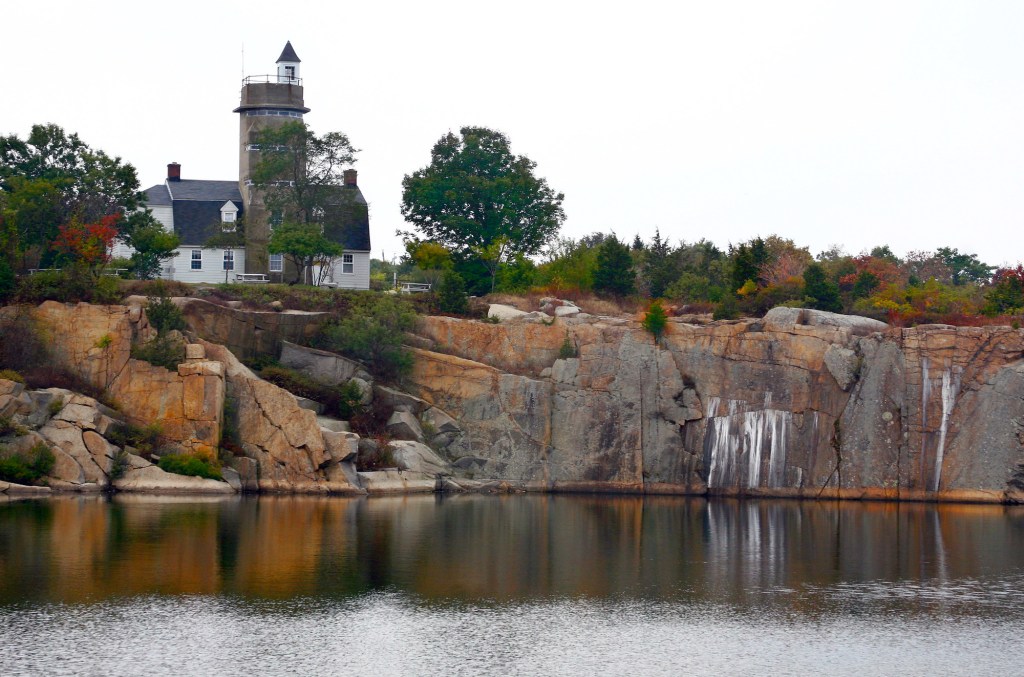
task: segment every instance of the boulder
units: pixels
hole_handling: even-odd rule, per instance
[[[194,344],[190,343],[185,346],[186,351],[185,352],[186,360],[205,360],[206,358],[205,348],[200,344]]]
[[[449,464],[438,456],[435,452],[426,445],[415,441],[397,440],[390,443],[392,456],[400,470],[432,474],[450,474],[451,468]]]
[[[113,483],[116,489],[127,492],[173,493],[194,494],[232,494],[236,491],[226,482],[198,477],[192,477],[166,472],[160,468],[151,464],[144,467],[137,467],[132,463],[122,477]]]
[[[337,463],[351,461],[355,459],[358,453],[360,437],[354,433],[346,432],[338,432],[322,429],[325,444],[327,451],[333,462]]]
[[[323,430],[338,432],[350,432],[351,427],[349,422],[336,419],[324,416],[317,416],[317,422],[323,432]]]
[[[279,360],[282,365],[301,373],[321,384],[334,386],[342,384],[353,378],[365,373],[365,368],[358,362],[330,352],[298,345],[287,341],[283,341]]]
[[[358,476],[361,486],[370,494],[415,493],[431,493],[437,490],[437,479],[427,474],[414,472],[406,472],[391,469],[377,471],[359,472]]]
[[[554,308],[554,315],[557,317],[565,317],[577,315],[580,313],[580,309],[573,305],[563,305]]]
[[[296,396],[297,403],[300,408],[312,411],[318,415],[323,413],[324,405],[313,400],[300,396]]]
[[[221,469],[222,479],[237,493],[241,493],[243,489],[242,483],[239,472],[232,467],[226,466]]]
[[[425,410],[421,416],[421,420],[426,427],[433,430],[434,434],[449,433],[460,433],[461,429],[456,421],[450,416],[438,407],[430,407]]]
[[[488,317],[497,319],[500,321],[505,321],[517,319],[526,315],[527,313],[512,306],[503,304],[490,304],[488,311]]]
[[[784,331],[795,325],[826,327],[831,327],[849,330],[856,335],[865,335],[886,330],[890,326],[883,322],[869,318],[851,315],[846,315],[811,309],[778,307],[770,309],[763,319],[765,329]]]
[[[422,430],[417,419],[413,414],[403,411],[395,411],[387,421],[386,428],[391,437],[398,440],[413,440],[419,442],[424,442],[425,440]]]
[[[833,344],[824,352],[824,363],[829,372],[834,378],[843,391],[847,391],[856,379],[860,365],[860,359],[854,351],[837,345]]]
[[[373,386],[373,396],[375,401],[395,411],[405,411],[417,415],[429,406],[427,402],[416,396],[388,387],[379,385]]]

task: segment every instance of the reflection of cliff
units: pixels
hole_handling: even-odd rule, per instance
[[[144,499],[106,501],[98,498],[0,504],[0,605],[31,597],[53,601],[94,602],[113,597],[154,594],[222,594],[264,598],[310,597],[336,599],[378,590],[394,590],[431,600],[498,601],[566,597],[678,599],[719,603],[759,600],[767,590],[828,590],[829,586],[884,581],[951,581],[1017,575],[1024,565],[1024,509],[966,505],[874,504],[715,500],[664,497],[464,496],[448,499],[419,496],[382,499],[279,498],[210,500]],[[823,600],[797,593],[789,603],[811,610]]]
[[[563,318],[551,325],[519,319],[497,325],[442,317],[421,318],[418,330],[437,350],[418,350],[412,382],[420,397],[456,416],[465,433],[446,450],[455,459],[464,457],[477,476],[519,480],[537,489],[822,497],[932,499],[998,502],[1024,500],[1024,338],[1024,330],[936,325],[897,330],[867,319],[777,307],[763,319],[696,325],[671,322],[659,346],[636,322],[618,318]],[[578,348],[578,358],[559,359],[560,348],[567,339]]]

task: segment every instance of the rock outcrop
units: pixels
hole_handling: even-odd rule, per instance
[[[560,318],[552,324],[513,319],[497,325],[449,318],[422,318],[417,331],[444,352],[419,350],[412,379],[414,393],[455,417],[463,431],[445,451],[457,473],[479,478],[502,479],[544,489],[997,501],[1024,500],[1024,331],[1001,327],[978,328],[938,326],[894,329],[874,320],[779,307],[762,319],[695,325],[672,321],[659,345],[634,321],[586,317]],[[560,360],[558,351],[567,336],[578,349],[578,357]]]

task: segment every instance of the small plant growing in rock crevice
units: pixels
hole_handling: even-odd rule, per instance
[[[64,407],[64,400],[62,396],[56,396],[47,406],[47,410],[50,416],[56,416]]]
[[[559,351],[559,359],[568,359],[578,357],[578,351],[576,347],[570,339],[568,330],[566,330],[565,337]]]
[[[8,417],[0,417],[0,437],[11,436],[15,437],[27,434],[28,430],[14,422],[12,418]]]
[[[24,384],[25,380],[23,376],[19,373],[11,369],[0,369],[0,379],[7,380],[15,382]]]
[[[113,457],[108,475],[110,481],[115,481],[122,478],[130,466],[128,453],[122,449],[117,451]]]

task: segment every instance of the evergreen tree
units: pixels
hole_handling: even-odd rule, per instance
[[[818,263],[811,263],[804,272],[805,292],[806,302],[810,308],[833,312],[842,312],[842,306],[838,285],[828,279],[822,266]]]
[[[644,260],[643,272],[647,282],[650,295],[654,298],[660,298],[665,294],[665,290],[680,276],[677,268],[674,254],[667,240],[662,240],[660,236],[660,230],[656,230],[655,236],[652,240],[651,245],[647,250]]]
[[[437,287],[437,303],[439,312],[455,314],[466,314],[468,310],[468,301],[463,278],[453,270],[445,270]]]
[[[621,296],[633,294],[635,290],[633,263],[629,249],[612,234],[598,247],[597,264],[594,274],[593,289],[597,292],[604,292]]]
[[[647,312],[642,322],[643,327],[653,335],[657,342],[661,337],[667,324],[667,314],[659,299],[655,299],[651,303]]]

